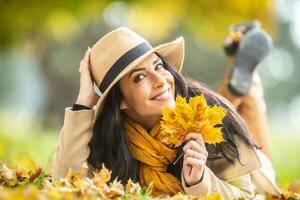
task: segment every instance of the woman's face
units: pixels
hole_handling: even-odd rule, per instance
[[[175,89],[174,78],[170,72],[164,69],[162,61],[155,53],[153,53],[145,59],[119,81],[119,85],[123,96],[123,100],[120,107],[130,118],[144,126],[146,128],[151,129],[161,116],[163,108],[168,107],[174,108],[175,103],[174,99],[175,93]]]

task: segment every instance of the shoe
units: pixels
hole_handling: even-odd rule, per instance
[[[268,54],[271,50],[273,46],[271,36],[263,30],[256,24],[252,26],[244,26],[244,32],[240,32],[242,35],[238,42],[238,46],[235,52],[236,56],[236,59],[232,70],[229,79],[228,87],[231,93],[236,96],[244,96],[249,90],[252,83],[252,74],[256,67]],[[242,27],[243,25],[239,25],[237,26]]]
[[[246,22],[247,23],[242,23],[230,26],[229,29],[229,35],[225,40],[223,47],[225,54],[229,56],[230,55],[235,55],[238,49],[239,43],[243,35],[244,34],[250,30],[254,28],[259,27],[261,26],[259,21],[255,20],[254,21]]]

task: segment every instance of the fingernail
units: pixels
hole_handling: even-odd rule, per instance
[[[91,49],[88,45],[88,50],[92,50]]]

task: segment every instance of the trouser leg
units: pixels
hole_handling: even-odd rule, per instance
[[[232,68],[233,58],[230,58],[229,63],[229,69],[224,78],[217,89],[217,92],[229,100],[236,108],[239,113],[245,121],[250,131],[250,133],[258,145],[262,148],[261,150],[270,158],[269,147],[268,132],[267,127],[267,123],[266,106],[263,95],[263,90],[260,78],[257,72],[254,70],[253,77],[253,82],[249,91],[245,96],[239,97],[235,96],[229,91],[227,86],[228,84],[228,80],[229,74]]]

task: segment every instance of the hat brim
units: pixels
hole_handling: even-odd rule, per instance
[[[114,80],[110,85],[100,97],[94,109],[95,109],[95,113],[94,122],[98,119],[100,113],[103,107],[103,105],[107,95],[112,87],[125,75],[129,72],[137,65],[150,55],[155,52],[162,56],[171,66],[175,68],[176,71],[181,71],[184,59],[184,37],[180,37],[175,40],[171,42],[162,44],[152,49],[141,56],[128,65]]]

